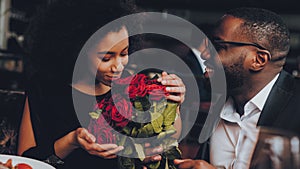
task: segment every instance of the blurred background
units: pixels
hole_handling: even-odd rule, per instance
[[[290,28],[291,34],[291,50],[285,68],[286,70],[296,76],[299,76],[300,65],[300,12],[299,7],[296,3],[296,0],[275,1],[271,0],[228,0],[224,1],[214,0],[209,0],[205,1],[201,0],[135,0],[137,6],[146,11],[156,11],[175,15],[183,18],[191,22],[199,27],[204,32],[208,31],[218,18],[228,9],[241,6],[245,6],[262,7],[274,11],[282,16]],[[0,79],[0,89],[15,90],[22,91],[24,88],[22,77],[23,66],[22,59],[24,57],[22,49],[22,43],[24,39],[23,34],[31,17],[35,13],[39,6],[48,4],[56,0],[0,0]],[[169,39],[162,39],[157,42],[159,42],[167,47],[171,47],[173,43],[164,43]],[[178,27],[179,31],[186,32],[192,32],[182,27]],[[154,39],[148,38],[150,44]],[[191,36],[187,36],[189,39]]]
[[[17,132],[13,129],[17,128],[18,123],[22,110],[24,98],[23,57],[26,57],[22,49],[22,44],[24,40],[23,34],[27,27],[30,19],[35,13],[40,6],[46,5],[56,0],[0,0],[0,129],[8,129],[5,131],[12,131],[4,133],[0,131],[0,140],[7,140],[4,142],[0,141],[0,150],[8,151],[5,147],[14,147]],[[244,6],[261,7],[271,10],[281,15],[289,27],[291,32],[291,49],[284,69],[296,76],[300,77],[300,12],[298,2],[296,5],[296,0],[284,0],[279,1],[269,0],[223,0],[225,1],[215,0],[135,0],[136,5],[145,11],[153,11],[176,15],[189,21],[199,27],[204,33],[209,31],[212,26],[221,15],[227,10],[232,8]],[[168,49],[174,49],[184,56],[188,50],[177,43],[170,42],[168,38],[158,37],[154,37],[148,36],[145,44],[150,46],[159,43],[160,47]],[[188,35],[186,38],[192,39],[192,30],[187,30],[183,27],[175,27],[180,31]],[[128,65],[133,68],[137,65]],[[126,2],[128,0],[121,0]],[[196,138],[198,136],[192,136]]]

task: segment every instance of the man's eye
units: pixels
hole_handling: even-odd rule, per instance
[[[218,44],[220,43],[215,43],[214,46],[216,50],[216,51],[225,50],[228,48],[224,45]]]

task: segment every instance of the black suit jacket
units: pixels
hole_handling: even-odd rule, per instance
[[[208,89],[206,84],[205,83],[204,77],[204,73],[195,53],[190,49],[185,56],[182,57],[182,60],[188,65],[191,70],[193,74],[195,79],[196,79],[199,90],[200,100],[202,102],[210,101],[210,89]],[[194,92],[196,91],[191,91]]]
[[[288,72],[282,71],[279,76],[272,89],[267,99],[263,109],[257,125],[260,126],[270,127],[274,128],[281,129],[293,132],[300,136],[300,79],[292,76]],[[198,154],[196,158],[199,159],[203,159],[209,162],[209,139],[202,144],[199,150]],[[217,114],[221,114],[218,111]]]

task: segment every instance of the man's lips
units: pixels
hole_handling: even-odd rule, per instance
[[[212,76],[214,72],[214,70],[210,68],[206,67],[205,70],[206,70],[204,74],[205,77],[207,78],[212,77]]]
[[[208,77],[213,75],[214,71],[214,69],[212,65],[211,63],[210,65],[210,63],[206,61],[204,64],[206,65],[206,69],[205,67],[206,73],[205,71],[204,75],[207,79]]]

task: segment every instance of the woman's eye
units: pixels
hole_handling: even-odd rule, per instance
[[[128,54],[128,52],[123,52],[125,53],[121,53],[120,56],[127,56]]]
[[[106,62],[110,60],[109,58],[103,58],[102,61]]]
[[[106,62],[110,60],[110,57],[104,57],[100,58],[102,60],[100,61]]]

